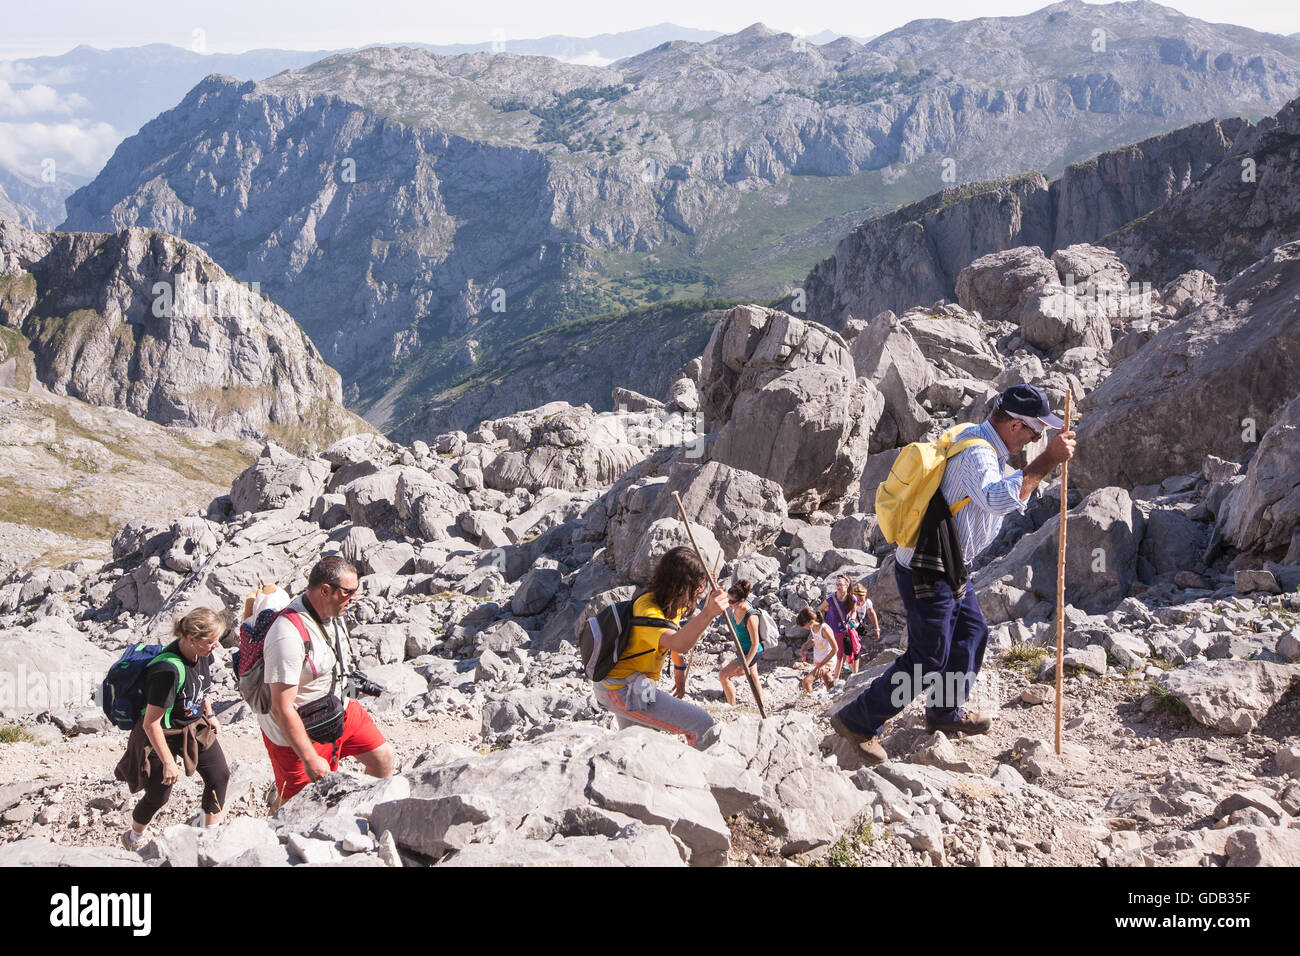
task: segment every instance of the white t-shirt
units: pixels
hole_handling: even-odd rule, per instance
[[[339,669],[336,694],[342,699],[346,682],[348,645],[346,625],[337,618],[326,622],[326,631],[322,632],[315,619],[303,604],[304,596],[300,594],[290,602],[286,610],[298,612],[311,640],[311,654],[307,655],[302,637],[294,622],[282,616],[275,621],[265,637],[263,653],[265,680],[268,684],[299,684],[295,708],[329,694],[336,658],[331,645],[337,643],[344,658],[344,666]],[[257,715],[262,730],[271,741],[279,746],[290,747],[291,743],[270,713]]]
[[[835,645],[833,639],[833,632],[829,625],[823,624],[812,633],[814,642],[813,653],[811,662],[814,666],[829,654],[833,655],[835,651]]]

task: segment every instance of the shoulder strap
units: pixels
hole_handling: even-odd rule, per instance
[[[317,673],[314,659],[312,655],[313,646],[310,634],[306,626],[301,612],[291,608],[287,607],[277,613],[276,619],[282,617],[292,622],[298,631],[304,643],[304,653],[307,660],[311,662],[313,676]],[[338,663],[336,652],[336,664]]]
[[[171,653],[160,653],[147,663],[146,669],[161,661],[171,664],[177,672],[178,683],[177,690],[177,695],[185,681],[185,666],[183,661],[178,655]],[[170,729],[172,725],[170,720],[175,701],[175,694],[172,703],[166,710],[164,714],[164,727]]]
[[[971,446],[982,445],[993,450],[993,446],[985,438],[972,437],[953,443],[945,454],[945,462]],[[971,501],[971,497],[966,497],[949,506],[950,514],[954,516],[966,507]]]

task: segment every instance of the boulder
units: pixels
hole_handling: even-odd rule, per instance
[[[893,313],[888,311],[876,316],[852,342],[851,352],[857,376],[866,380],[880,393],[884,404],[882,415],[886,415],[893,424],[896,444],[906,444],[923,436],[930,426],[931,417],[915,398],[938,378],[937,372],[924,355],[910,332]],[[883,447],[876,442],[874,434],[870,449],[873,453]]]
[[[613,837],[632,822],[659,829],[679,840],[684,858],[692,865],[724,865],[731,836],[711,788],[707,757],[674,737],[636,726],[613,734],[578,724],[487,755],[456,759],[427,769],[423,765],[411,771],[412,797],[425,799],[457,797],[480,808],[490,799],[494,807],[488,818],[473,825],[472,832],[461,834],[471,859],[533,860],[538,847],[555,838]],[[472,850],[473,845],[494,845],[500,849],[491,853]]]
[[[1017,320],[1029,294],[1034,290],[1058,279],[1057,269],[1038,246],[1028,246],[1009,249],[982,256],[974,260],[958,274],[956,282],[957,301],[966,310],[980,313],[985,320]]]
[[[668,551],[680,546],[691,547],[691,536],[711,568],[716,557],[721,551],[721,547],[709,529],[692,523],[690,536],[680,520],[672,518],[662,518],[651,524],[639,541],[626,574],[631,581],[643,586],[648,585],[659,561]]]
[[[44,838],[30,837],[0,845],[0,867],[17,867],[36,866],[86,869],[145,865],[140,855],[123,849],[88,846],[66,846],[55,844]]]
[[[606,487],[644,457],[643,451],[630,442],[620,415],[597,416],[589,406],[574,407],[562,402],[554,402],[517,415],[487,423],[496,435],[507,437],[511,448],[483,463],[482,471],[487,487],[507,491],[522,487],[535,493],[547,488],[571,491]]]
[[[1203,725],[1227,734],[1244,734],[1253,730],[1277,701],[1281,699],[1300,676],[1300,665],[1275,663],[1257,660],[1194,660],[1184,667],[1163,673],[1158,679],[1159,685],[1185,705],[1193,718]]]
[[[849,777],[821,760],[818,746],[824,734],[817,729],[810,715],[795,711],[787,711],[763,721],[747,716],[718,725],[718,736],[705,752],[743,766],[763,780],[763,795],[746,814],[766,826],[780,839],[784,856],[804,852],[835,842],[871,799],[850,781]]]
[[[977,317],[949,304],[938,311],[927,309],[908,310],[900,319],[901,324],[908,329],[923,354],[931,362],[982,380],[993,378],[1003,371],[1002,360],[985,338],[982,321]]]
[[[1246,470],[1245,479],[1234,487],[1217,513],[1214,540],[1229,543],[1240,552],[1283,556],[1300,526],[1300,397],[1295,397],[1278,412],[1274,423],[1263,436],[1258,449]]]
[[[94,703],[106,674],[115,657],[96,646],[69,622],[57,616],[41,617],[29,626],[0,630],[0,714],[15,716],[40,713],[52,710],[80,710]]]
[[[758,306],[740,306],[729,311],[716,325],[702,360],[703,409],[707,423],[719,429],[708,451],[709,458],[775,481],[793,507],[810,512],[823,503],[856,492],[857,480],[866,457],[870,433],[883,408],[883,399],[869,383],[859,382],[847,346],[837,334],[821,326]]]
[[[1143,530],[1143,518],[1126,491],[1120,488],[1102,488],[1091,493],[1068,514],[1066,580],[1069,603],[1093,614],[1110,610],[1126,597],[1136,580],[1136,561]],[[1025,615],[1038,602],[1055,603],[1059,513],[1030,534],[1023,536],[1008,553],[972,575],[980,594],[981,607],[991,625]],[[1007,586],[1018,592],[1014,598],[1006,602]]]
[[[323,492],[330,473],[330,462],[320,458],[298,458],[271,441],[264,446],[257,460],[238,476],[232,484],[230,495],[232,507],[236,513],[286,509],[296,514],[308,510]]]
[[[556,729],[562,724],[584,717],[596,716],[586,698],[545,690],[529,688],[518,688],[509,691],[500,699],[487,701],[482,708],[481,735],[486,742],[497,743],[527,738]]]
[[[563,581],[563,574],[557,567],[534,567],[525,574],[511,600],[511,610],[516,616],[525,617],[540,613],[553,601]]]
[[[1078,448],[1070,466],[1070,482],[1084,491],[1113,484],[1129,488],[1158,482],[1171,474],[1188,474],[1199,468],[1207,454],[1234,460],[1263,436],[1284,404],[1295,397],[1296,382],[1300,380],[1300,324],[1294,322],[1293,300],[1300,286],[1300,241],[1279,247],[1227,283],[1219,295],[1160,332],[1139,352],[1126,360],[1079,404]],[[1214,414],[1206,414],[1205,395],[1214,397]]]
[[[514,842],[506,844],[473,844],[452,855],[443,865],[449,867],[484,867],[517,866],[540,867],[685,867],[673,836],[663,828],[632,821],[608,836],[555,837],[545,842],[535,840]]]

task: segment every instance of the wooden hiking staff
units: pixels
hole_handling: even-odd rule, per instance
[[[762,718],[766,718],[765,710],[755,676],[747,662],[745,654],[736,635],[734,618],[729,607],[726,612],[729,624],[729,632]],[[718,590],[715,574],[709,570],[709,564],[697,545],[682,501],[678,492],[672,492],[676,502],[691,545],[706,570],[711,590]]]
[[[1064,623],[1064,605],[1066,538],[1068,507],[1067,484],[1068,459],[1061,464],[1059,539],[1057,574],[1057,651],[1055,681],[1056,700],[1055,721],[1055,753],[1060,756],[1062,749]],[[1064,420],[1064,431],[1069,431],[1071,426],[1071,404],[1072,392],[1067,390],[1065,401]]]
[[[693,658],[698,642],[692,648],[688,658],[683,678],[683,684],[689,676],[690,668],[693,663]],[[713,575],[715,580],[722,553],[721,549],[715,557],[713,568]]]

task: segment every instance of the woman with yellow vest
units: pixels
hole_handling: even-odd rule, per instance
[[[707,594],[708,572],[692,549],[682,546],[668,551],[658,562],[648,590],[637,598],[632,609],[635,617],[662,619],[663,626],[633,626],[625,651],[607,676],[593,685],[594,694],[602,707],[614,713],[619,729],[637,724],[684,736],[690,746],[701,747],[705,733],[713,726],[713,720],[704,709],[680,699],[685,693],[686,667],[684,657],[695,645],[714,618],[727,608],[727,594],[719,588],[707,596],[701,611],[683,624],[682,619]],[[674,669],[674,689],[671,696],[657,686],[666,656],[671,655]]]

